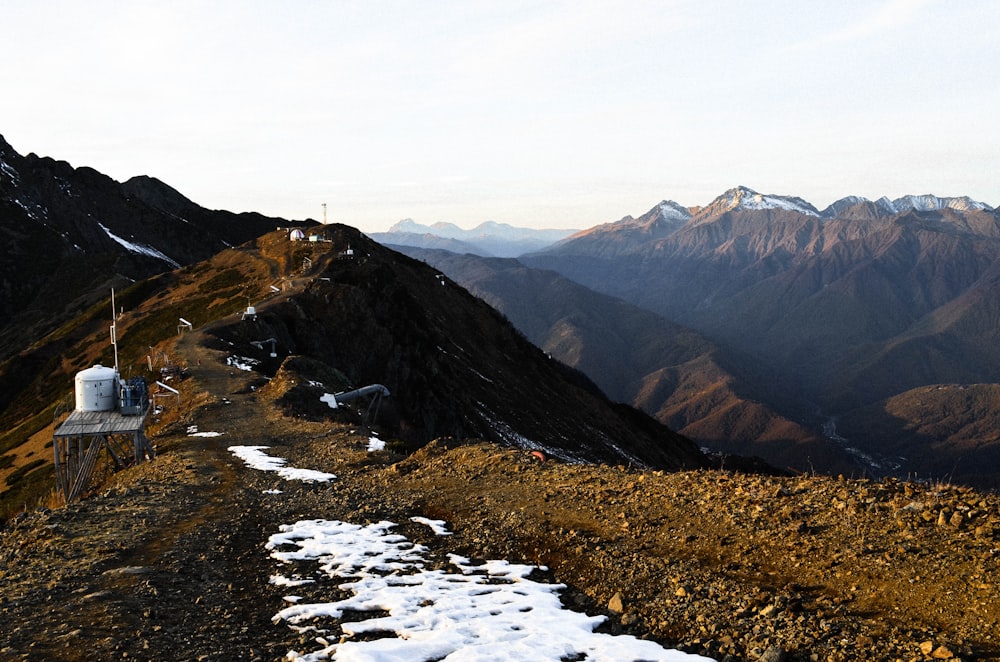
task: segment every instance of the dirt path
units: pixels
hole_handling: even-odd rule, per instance
[[[201,347],[199,334],[190,334],[179,343],[176,355],[190,366],[190,378],[183,387],[184,397],[202,403],[183,413],[170,432],[153,439],[159,454],[155,461],[119,474],[102,495],[15,522],[10,538],[21,532],[29,537],[18,546],[5,546],[0,579],[3,583],[0,658],[87,660],[129,657],[140,659],[279,659],[290,648],[290,629],[270,622],[282,596],[267,583],[272,564],[261,545],[284,515],[281,502],[263,503],[261,481],[274,482],[246,468],[225,449],[231,444],[272,445],[290,432],[260,416],[255,396],[249,388],[253,375],[222,364],[218,353]],[[188,436],[191,425],[202,431],[223,431],[220,437]]]

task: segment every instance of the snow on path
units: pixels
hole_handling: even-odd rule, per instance
[[[478,565],[458,554],[448,554],[449,567],[429,570],[425,567],[427,548],[390,531],[396,524],[384,521],[365,526],[316,518],[285,525],[264,544],[273,558],[286,564],[316,562],[326,577],[354,579],[337,587],[354,592],[352,596],[335,602],[307,603],[295,594],[283,597],[289,605],[271,619],[276,623],[284,621],[298,631],[315,631],[320,649],[306,654],[290,650],[285,659],[296,662],[331,660],[338,662],[560,662],[567,659],[584,659],[590,662],[712,662],[709,658],[669,649],[628,635],[615,636],[593,632],[606,618],[563,609],[559,595],[566,585],[538,582],[529,577],[542,567],[491,560]],[[262,453],[269,446],[230,446],[228,450],[252,467],[277,472],[287,479],[328,481],[336,475],[284,466],[286,460]],[[346,610],[360,615],[374,611],[371,618],[339,624],[343,637],[333,645],[323,635],[331,634],[313,619],[340,619]],[[315,583],[312,578],[293,573],[291,577],[271,575],[270,584],[292,587]],[[427,526],[438,536],[451,535],[444,521],[413,516],[410,520]],[[350,640],[359,634],[367,640]]]
[[[197,425],[189,425],[187,429],[187,436],[196,437],[217,437],[222,435],[222,433],[213,431],[208,431],[204,432],[200,432]]]
[[[337,478],[334,474],[307,469],[285,467],[286,460],[282,458],[269,456],[262,452],[270,446],[230,446],[228,450],[241,459],[249,466],[258,470],[275,472],[287,480],[298,480],[306,482],[326,482]]]
[[[537,567],[495,560],[476,565],[466,558],[449,553],[450,569],[427,570],[424,566],[426,548],[390,531],[395,524],[385,521],[365,526],[317,519],[281,526],[281,532],[271,536],[266,544],[273,558],[286,563],[316,561],[328,577],[354,579],[338,586],[352,591],[354,596],[334,602],[299,604],[297,595],[285,599],[296,603],[278,612],[272,619],[295,627],[316,618],[340,618],[345,611],[389,614],[340,624],[346,640],[332,645],[321,635],[315,640],[324,647],[311,653],[288,652],[288,660],[311,662],[328,659],[342,662],[399,660],[408,662],[451,661],[557,662],[582,656],[589,662],[657,661],[666,662],[691,662],[710,659],[663,648],[656,643],[629,636],[613,636],[592,631],[606,619],[563,609],[558,594],[565,585],[541,583],[528,578]],[[439,532],[447,532],[440,521],[416,519]],[[384,636],[368,641],[351,641],[350,636],[376,634]]]

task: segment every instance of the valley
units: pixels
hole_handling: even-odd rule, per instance
[[[667,200],[638,218],[629,217],[586,230],[543,249],[506,262],[407,246],[397,248],[435,265],[506,314],[535,343],[565,363],[580,368],[614,398],[640,408],[709,449],[761,457],[777,466],[799,471],[956,480],[988,489],[998,488],[995,436],[988,431],[973,441],[968,432],[988,427],[982,406],[963,405],[953,398],[933,406],[948,413],[928,436],[914,399],[901,396],[917,388],[927,398],[945,397],[951,385],[981,391],[1000,380],[996,317],[1000,302],[996,276],[1000,256],[997,211],[969,199],[917,196],[873,201],[850,196],[821,211],[798,198],[763,195],[740,186],[705,206],[688,208]],[[822,432],[827,416],[836,416],[852,441],[847,447]],[[656,350],[648,338],[671,339]],[[613,297],[617,311],[598,295]],[[943,442],[957,435],[963,443]]]

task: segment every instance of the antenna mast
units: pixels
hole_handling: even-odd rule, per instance
[[[323,225],[327,224],[327,203],[322,203],[323,211]]]
[[[115,293],[113,287],[111,291],[112,309],[112,323],[110,329],[111,341],[114,351],[114,368],[116,376],[119,374],[119,369],[117,343],[116,323],[117,317],[115,302]]]

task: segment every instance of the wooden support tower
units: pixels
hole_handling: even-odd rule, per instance
[[[145,411],[138,415],[124,415],[117,411],[87,411],[75,410],[60,426],[54,435],[54,453],[57,488],[67,503],[77,500],[87,487],[102,453],[105,449],[119,470],[153,458],[155,453],[144,433]]]

